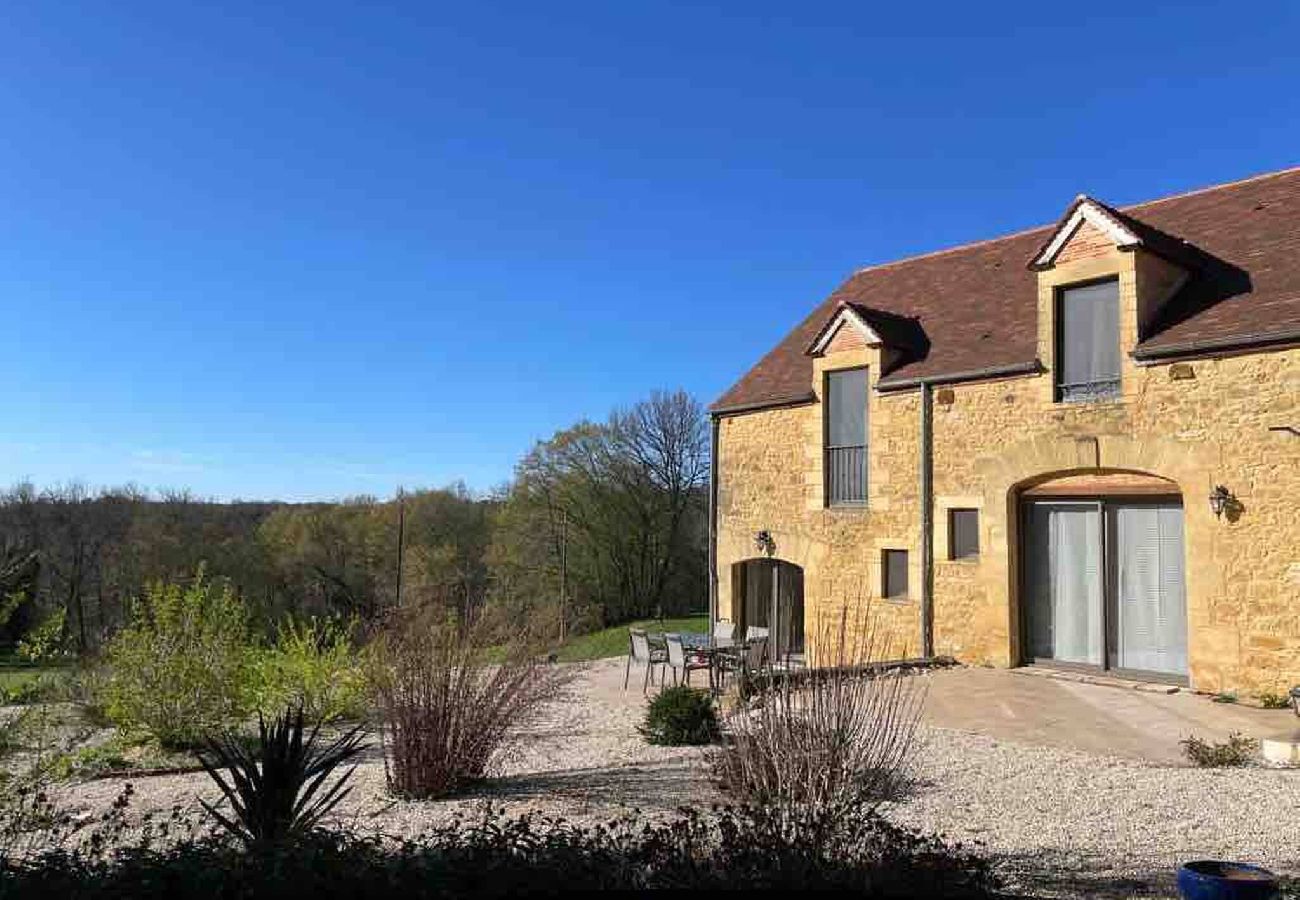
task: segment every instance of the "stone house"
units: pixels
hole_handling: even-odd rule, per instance
[[[1080,194],[1054,225],[867,268],[853,274],[713,405],[714,476],[711,515],[711,616],[741,625],[770,627],[777,654],[815,653],[817,625],[864,607],[893,643],[891,656],[950,655],[975,665],[1058,665],[1182,683],[1204,690],[1280,691],[1300,678],[1300,168],[1118,209]]]

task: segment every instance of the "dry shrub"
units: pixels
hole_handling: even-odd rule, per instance
[[[1187,759],[1197,767],[1237,767],[1246,765],[1253,761],[1260,748],[1259,740],[1232,731],[1225,742],[1207,742],[1194,735],[1180,741]]]
[[[846,610],[837,619],[822,619],[815,630],[815,660],[817,667],[790,677],[761,678],[751,683],[747,699],[733,707],[725,722],[731,739],[715,757],[715,771],[725,789],[747,802],[789,809],[804,807],[865,811],[900,793],[910,780],[910,769],[924,693],[923,683],[904,668],[863,665],[878,658],[873,651],[880,645],[869,608],[852,618]]]
[[[539,656],[536,643],[521,634],[505,646],[491,644],[492,630],[478,620],[460,622],[437,610],[400,610],[387,622],[376,642],[371,665],[371,684],[381,723],[380,731],[389,789],[398,796],[423,799],[443,797],[485,777],[510,747],[513,732],[560,692],[567,675]]]

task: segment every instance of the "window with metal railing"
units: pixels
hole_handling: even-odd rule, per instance
[[[860,368],[827,372],[825,389],[826,422],[825,431],[825,492],[827,504],[831,506],[864,505],[867,497],[867,369]]]
[[[1120,395],[1119,300],[1118,280],[1110,280],[1064,288],[1057,293],[1056,324],[1056,397],[1059,402],[1084,402],[1116,398]]]

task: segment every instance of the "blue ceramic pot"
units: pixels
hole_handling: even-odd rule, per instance
[[[1247,864],[1221,861],[1204,860],[1186,863],[1179,869],[1177,880],[1179,891],[1184,900],[1270,900],[1276,896],[1278,891],[1277,879],[1271,872],[1260,867]]]

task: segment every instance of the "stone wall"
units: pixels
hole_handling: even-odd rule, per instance
[[[1015,507],[1017,487],[1049,475],[1112,469],[1150,473],[1176,482],[1184,499],[1191,678],[1203,690],[1278,690],[1300,681],[1300,466],[1300,439],[1268,427],[1300,423],[1300,350],[1179,364],[1137,368],[1131,392],[1112,404],[1044,404],[1041,376],[954,385],[933,412],[935,517],[934,634],[936,650],[969,662],[1007,666],[1018,661]],[[869,607],[895,654],[918,652],[920,629],[918,604],[881,601],[880,551],[888,547],[909,550],[914,587],[920,583],[918,391],[883,394],[871,391],[870,499],[866,509],[825,509],[820,499],[821,405],[816,404],[724,417],[720,424],[718,546],[720,615],[730,618],[730,564],[759,555],[752,544],[755,532],[768,528],[776,539],[776,556],[805,568],[806,631],[815,635],[820,616]],[[979,508],[981,554],[974,560],[947,560],[947,509]],[[1206,499],[1215,484],[1227,485],[1243,506],[1239,514],[1215,519]]]
[[[1109,402],[1057,404],[1049,374],[951,385],[937,390],[933,416],[935,509],[934,634],[936,652],[974,663],[1008,666],[1019,662],[1017,490],[1044,477],[1115,470],[1146,473],[1176,482],[1184,503],[1190,678],[1202,690],[1281,691],[1300,679],[1300,439],[1269,426],[1300,426],[1300,349],[1176,363],[1140,366],[1124,354],[1121,397]],[[881,361],[881,349],[845,347],[814,360],[813,389],[820,398],[825,370],[868,366],[869,490],[865,508],[827,509],[823,497],[823,411],[821,402],[723,417],[720,422],[718,567],[720,616],[730,617],[732,564],[757,556],[753,535],[764,528],[774,533],[777,557],[805,568],[806,630],[811,637],[828,615],[866,609],[891,642],[876,655],[916,654],[920,643],[919,603],[881,601],[881,550],[908,550],[914,594],[920,586],[919,390],[883,393],[874,388]],[[1142,268],[1131,257],[1098,257],[1090,249],[1083,258],[1042,276],[1040,359],[1051,370],[1051,293],[1057,284],[1107,271],[1121,278],[1122,337],[1129,348],[1137,341],[1138,318],[1151,313],[1136,302]],[[980,509],[980,556],[970,560],[947,560],[947,510],[954,508]],[[1217,483],[1229,487],[1242,508],[1220,519],[1212,514],[1207,497]]]

